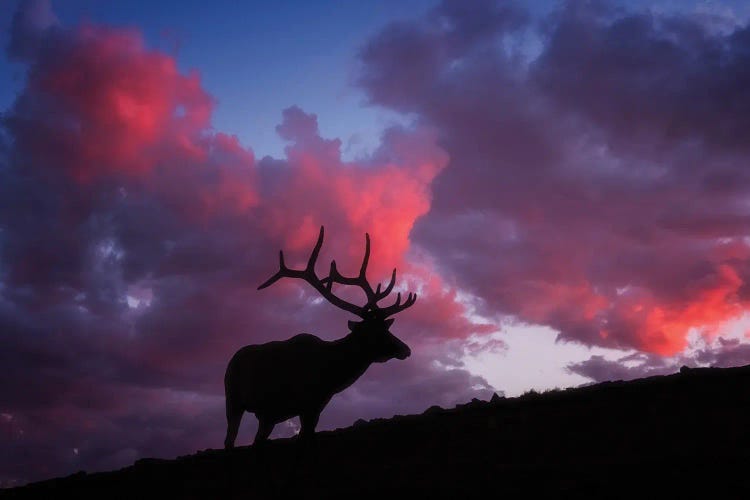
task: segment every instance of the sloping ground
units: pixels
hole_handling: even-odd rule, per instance
[[[301,449],[295,439],[272,441],[264,451],[245,446],[229,453],[213,449],[173,460],[140,460],[133,466],[114,472],[76,475],[3,491],[2,498],[122,498],[281,498],[293,495],[305,498],[364,497],[395,495],[422,498],[510,497],[599,495],[605,498],[673,497],[750,498],[750,366],[737,368],[684,370],[681,374],[623,382],[604,383],[583,388],[528,395],[512,399],[495,398],[492,402],[477,401],[448,410],[433,407],[422,414],[356,424],[350,428],[318,434],[317,449]]]

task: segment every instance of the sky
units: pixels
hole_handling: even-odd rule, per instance
[[[326,229],[319,274],[334,257],[343,273],[354,274],[364,253],[364,233],[371,236],[370,282],[384,281],[398,268],[397,291],[419,293],[417,304],[397,315],[391,331],[411,347],[412,357],[376,365],[325,408],[319,430],[489,397],[670,373],[682,366],[734,366],[750,363],[750,222],[749,125],[750,9],[744,2],[460,1],[173,3],[27,0],[0,3],[0,268],[0,487],[72,473],[120,468],[142,457],[172,457],[222,445],[225,431],[223,377],[227,361],[239,347],[311,332],[328,341],[345,336],[350,315],[323,300],[305,283],[289,279],[256,291],[277,269],[279,248],[292,266],[305,262],[322,224]],[[237,444],[249,444],[257,423],[247,415]],[[294,435],[297,420],[276,428],[275,437]]]

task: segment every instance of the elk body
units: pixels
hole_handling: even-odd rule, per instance
[[[323,242],[324,231],[323,226],[305,270],[287,269],[280,251],[280,270],[258,288],[262,290],[284,277],[304,279],[332,304],[359,317],[362,321],[349,321],[349,334],[339,340],[325,341],[311,334],[299,334],[287,340],[246,346],[238,350],[229,362],[225,376],[227,431],[224,448],[233,448],[243,412],[254,413],[259,421],[254,443],[266,441],[276,424],[296,416],[301,418],[301,438],[310,437],[314,432],[322,411],[333,396],[351,385],[375,362],[383,362],[393,359],[406,359],[411,353],[409,347],[388,331],[394,320],[389,317],[413,305],[417,297],[410,293],[402,304],[400,292],[392,305],[381,308],[377,303],[389,295],[395,283],[396,273],[395,268],[387,288],[381,291],[380,285],[374,290],[365,278],[370,250],[370,240],[367,234],[364,259],[358,277],[344,277],[337,271],[335,261],[331,263],[329,276],[320,280],[316,274],[315,264]],[[361,287],[368,300],[362,307],[346,301],[333,294],[333,283]]]

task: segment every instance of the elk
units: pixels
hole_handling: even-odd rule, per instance
[[[234,355],[228,364],[225,376],[225,386],[227,429],[225,449],[233,449],[243,412],[254,413],[259,423],[254,443],[259,444],[266,441],[277,423],[299,415],[301,423],[300,439],[308,439],[313,436],[321,413],[332,397],[350,386],[375,362],[385,362],[394,358],[403,360],[410,356],[411,349],[388,330],[395,320],[390,317],[413,305],[418,296],[411,292],[402,304],[400,292],[393,304],[382,308],[377,304],[390,294],[396,281],[396,269],[393,270],[389,284],[381,291],[380,283],[374,290],[367,280],[366,275],[370,252],[370,239],[367,233],[364,258],[358,276],[346,277],[338,272],[335,260],[331,262],[329,275],[322,279],[317,276],[315,266],[324,239],[324,228],[321,226],[318,238],[305,269],[300,270],[290,269],[285,265],[283,251],[279,252],[279,271],[258,287],[258,291],[268,287],[282,278],[296,278],[304,280],[335,306],[359,317],[361,321],[348,321],[350,333],[336,341],[325,341],[311,334],[302,333],[286,340],[242,347]],[[366,296],[366,303],[361,306],[346,301],[333,294],[333,284],[361,287]]]

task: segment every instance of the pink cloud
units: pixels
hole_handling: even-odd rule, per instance
[[[369,232],[372,242],[372,263],[370,268],[374,274],[387,274],[393,266],[404,265],[404,256],[409,247],[409,234],[416,220],[428,212],[430,207],[430,184],[447,162],[447,156],[434,142],[434,135],[428,130],[411,131],[392,129],[384,137],[382,146],[369,161],[344,162],[340,159],[340,140],[325,140],[319,136],[316,117],[295,107],[285,110],[283,123],[278,127],[281,136],[293,142],[286,148],[287,164],[284,173],[274,166],[268,168],[268,176],[280,176],[273,188],[263,192],[264,230],[277,237],[286,249],[304,254],[312,250],[320,225],[325,225],[329,233],[336,236],[326,240],[326,249],[332,249],[339,263],[354,270],[360,264],[364,250],[364,234]]]
[[[210,97],[202,90],[197,73],[186,76],[180,74],[173,59],[163,54],[148,50],[138,32],[87,25],[71,31],[56,32],[30,69],[27,94],[30,101],[32,94],[36,104],[21,98],[17,119],[23,123],[26,109],[33,113],[35,106],[50,106],[44,110],[55,119],[41,130],[36,123],[29,123],[28,135],[22,135],[19,139],[31,142],[38,141],[56,149],[44,151],[48,159],[57,158],[57,164],[80,181],[89,181],[96,176],[117,173],[141,175],[155,169],[160,151],[170,146],[189,154],[201,154],[195,143],[197,134],[207,127],[213,105]],[[54,138],[46,134],[63,134]]]

